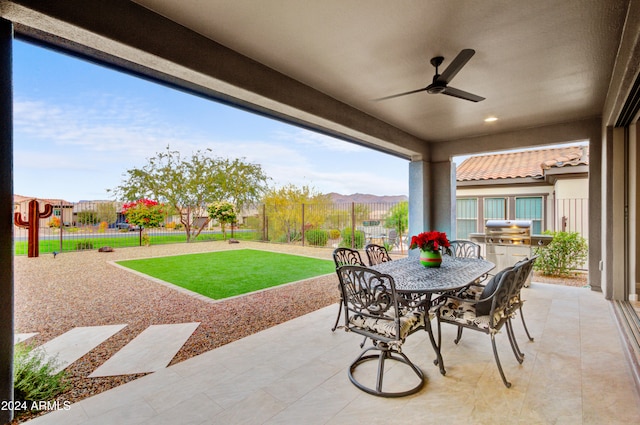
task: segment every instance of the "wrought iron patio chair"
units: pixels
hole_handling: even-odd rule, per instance
[[[343,266],[338,268],[338,273],[342,295],[345,318],[345,329],[371,339],[374,345],[366,348],[350,365],[348,375],[351,382],[361,390],[373,395],[387,397],[398,397],[416,393],[424,386],[425,380],[423,372],[401,351],[401,347],[407,337],[420,329],[425,329],[425,311],[407,308],[401,304],[402,299],[397,296],[394,279],[389,275],[361,266]],[[408,366],[418,378],[417,384],[406,390],[388,391],[384,385],[385,361],[396,361]],[[354,376],[355,370],[363,363],[377,360],[378,364],[375,388],[364,384]],[[376,350],[378,354],[369,354]]]
[[[457,344],[460,340],[462,329],[467,328],[485,333],[490,336],[495,360],[503,382],[508,389],[512,384],[506,380],[498,354],[495,340],[495,336],[505,325],[508,329],[510,325],[510,301],[513,296],[517,282],[519,271],[511,267],[503,270],[496,274],[486,286],[487,291],[492,293],[477,300],[466,299],[455,296],[447,296],[435,310],[438,323],[438,346],[441,347],[441,323],[448,323],[458,327],[458,337],[453,341]],[[517,347],[512,339],[513,334],[509,328],[507,334],[513,351],[520,364],[523,359],[516,354]]]
[[[359,251],[353,249],[340,247],[335,249],[332,254],[334,262],[336,267],[336,272],[340,266],[349,265],[356,265],[365,266]],[[342,305],[342,291],[339,292],[341,296],[338,313],[335,323],[332,329],[331,328],[332,332],[336,330],[343,310]]]
[[[468,240],[454,240],[450,242],[450,255],[455,257],[474,258],[482,258],[481,253],[480,245]]]
[[[538,257],[537,255],[529,259],[525,258],[516,264],[516,267],[520,267],[520,272],[514,295],[510,302],[511,313],[512,318],[516,313],[516,309],[519,314],[528,339],[533,342],[534,338],[530,334],[524,319],[522,308],[524,301],[521,297],[521,292],[526,283],[528,278],[532,271],[534,264]]]
[[[393,261],[389,255],[387,249],[383,246],[376,244],[370,243],[365,246],[365,252],[367,256],[370,267],[384,262]]]
[[[533,263],[537,260],[538,255],[531,258],[525,258],[516,263],[513,267],[519,271],[518,280],[515,286],[513,295],[510,301],[509,310],[509,316],[512,318],[519,313],[525,332],[529,340],[533,342],[534,338],[530,334],[523,316],[522,308],[524,301],[521,297],[521,292],[533,267]],[[474,283],[458,292],[457,296],[464,299],[478,300],[487,294],[486,285],[479,283]],[[515,334],[512,333],[512,337],[517,350],[516,357],[524,358],[524,354],[519,349],[515,338]],[[457,341],[461,338],[461,328],[460,330]],[[510,322],[509,328],[513,333],[511,323]]]
[[[398,234],[396,229],[390,229],[387,236],[387,242],[388,246],[392,249],[395,247],[399,245],[399,239]]]

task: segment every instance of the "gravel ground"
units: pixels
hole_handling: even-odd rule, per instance
[[[91,378],[87,376],[150,325],[192,322],[201,322],[199,326],[170,363],[174,364],[275,325],[339,301],[337,276],[334,274],[306,280],[244,296],[215,302],[208,302],[151,281],[110,264],[114,260],[151,257],[231,249],[250,248],[294,253],[320,258],[330,259],[332,250],[249,242],[238,243],[212,242],[117,249],[113,253],[85,252],[61,253],[55,259],[50,253],[37,258],[15,257],[15,333],[39,332],[29,343],[39,345],[75,327],[117,324],[128,324],[125,328],[67,368],[71,388],[58,397],[59,401],[76,402],[144,375]],[[30,416],[23,416],[20,420],[25,421]]]

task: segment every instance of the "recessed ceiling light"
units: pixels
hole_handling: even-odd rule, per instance
[[[487,117],[484,121],[488,123],[490,122],[494,122],[498,120],[498,118],[494,116],[490,116],[492,117]]]

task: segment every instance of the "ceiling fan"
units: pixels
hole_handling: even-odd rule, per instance
[[[438,67],[444,62],[444,57],[440,56],[432,58],[430,62],[436,69],[432,83],[426,87],[376,99],[375,100],[380,101],[420,92],[425,91],[430,94],[443,94],[475,102],[483,101],[486,98],[448,86],[449,83],[453,78],[471,58],[476,52],[472,49],[463,49],[441,74],[438,73]]]

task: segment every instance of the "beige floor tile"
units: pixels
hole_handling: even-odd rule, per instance
[[[442,349],[447,373],[444,377],[433,363],[434,353],[426,334],[411,334],[402,350],[425,372],[427,383],[417,395],[396,399],[386,399],[365,394],[350,383],[347,374],[348,366],[360,352],[361,337],[341,331],[330,332],[335,316],[334,305],[235,342],[73,405],[71,412],[57,412],[30,421],[34,425],[57,423],[85,425],[103,423],[270,424],[380,424],[403,423],[436,424],[493,424],[497,423],[538,424],[626,424],[638,422],[640,401],[627,367],[611,309],[601,295],[579,288],[567,288],[534,283],[527,292],[526,320],[536,342],[528,342],[517,317],[514,328],[525,357],[522,365],[516,361],[504,331],[496,336],[499,354],[506,376],[514,385],[505,389],[496,366],[489,336],[478,332],[465,331],[461,343],[454,344],[456,329],[452,326],[442,326]],[[390,366],[387,377],[391,380],[396,368]],[[399,373],[399,382],[411,376]],[[357,372],[368,373],[364,367]]]

